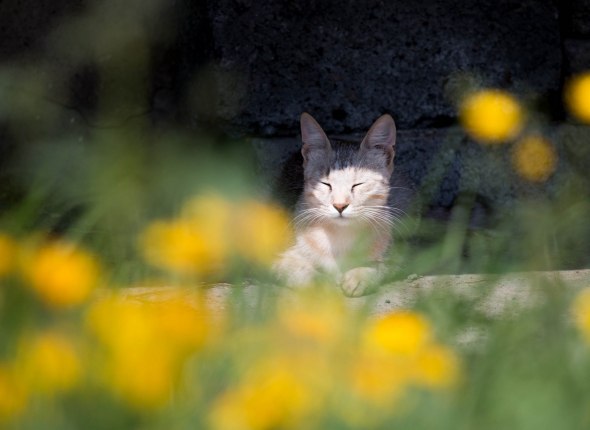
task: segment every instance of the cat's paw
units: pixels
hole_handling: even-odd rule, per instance
[[[370,267],[360,267],[349,270],[342,276],[341,287],[345,295],[351,297],[359,297],[367,293],[370,287],[374,286],[379,277],[379,273],[378,269]]]
[[[310,286],[316,273],[315,269],[309,262],[304,259],[299,257],[293,253],[286,253],[273,267],[273,271],[278,279],[282,282],[284,286],[291,288],[304,288]]]

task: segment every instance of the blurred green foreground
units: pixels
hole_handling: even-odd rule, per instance
[[[435,288],[417,292],[417,299],[403,309],[377,317],[370,315],[374,297],[361,302],[347,298],[327,279],[296,293],[277,285],[269,270],[275,256],[293,240],[289,212],[277,204],[247,142],[172,122],[156,123],[146,110],[149,51],[141,27],[132,20],[117,33],[100,24],[114,17],[111,1],[59,27],[47,44],[59,53],[63,42],[77,37],[82,49],[68,54],[73,62],[95,61],[104,83],[93,112],[83,115],[52,101],[63,88],[48,86],[59,72],[31,59],[0,67],[0,117],[4,156],[0,178],[0,428],[17,429],[374,429],[499,429],[574,429],[590,427],[590,287],[532,275],[529,283],[536,298],[496,316],[482,311],[482,305],[495,292],[496,278],[452,290]],[[496,176],[523,180],[536,190],[496,215],[488,229],[472,229],[469,218],[476,202],[468,195],[458,200],[447,223],[407,216],[398,226],[387,282],[401,280],[412,274],[481,273],[586,268],[590,267],[590,178],[586,167],[590,157],[590,75],[579,75],[564,90],[564,106],[569,116],[557,135],[550,135],[532,107],[502,90],[471,86],[456,99],[462,130],[496,160]],[[219,282],[234,286],[222,306],[212,306],[207,299]],[[125,293],[130,287],[170,287],[154,290],[156,301]],[[553,179],[564,159],[577,168]],[[429,190],[419,190],[425,198],[415,213],[426,212]],[[543,184],[553,180],[551,196],[541,193]],[[206,77],[196,76],[195,86],[207,86]],[[203,109],[204,100],[194,100],[195,109]],[[148,1],[145,16],[154,12]]]

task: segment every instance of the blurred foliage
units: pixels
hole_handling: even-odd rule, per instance
[[[498,285],[494,278],[456,291],[443,285],[417,292],[405,309],[377,317],[370,315],[378,295],[359,301],[346,300],[329,279],[299,293],[277,288],[269,269],[275,256],[292,240],[289,215],[273,201],[248,143],[174,120],[160,121],[154,113],[151,69],[155,47],[172,39],[171,10],[161,0],[89,3],[50,32],[39,58],[23,57],[0,66],[0,427],[18,429],[210,428],[215,429],[518,428],[522,429],[587,428],[590,424],[590,292],[530,273],[526,302],[509,303],[500,315],[488,311]],[[501,275],[509,271],[578,268],[590,266],[590,147],[588,74],[578,76],[565,86],[564,103],[572,116],[553,133],[531,100],[478,84],[474,79],[450,89],[466,135],[482,143],[468,167],[523,187],[505,210],[489,214],[475,192],[460,195],[443,222],[433,217],[399,219],[388,280],[398,280],[412,274],[482,272]],[[188,101],[209,124],[214,121],[213,100],[217,91],[235,91],[235,103],[222,109],[239,113],[241,77],[215,76],[215,64],[196,69]],[[430,182],[440,184],[464,134],[459,140],[452,137],[433,161]],[[223,281],[233,285],[221,300],[209,286]],[[436,190],[420,189],[425,212]],[[82,92],[75,84],[78,70],[87,70]],[[158,41],[149,29],[162,28]],[[215,88],[224,79],[228,87]]]

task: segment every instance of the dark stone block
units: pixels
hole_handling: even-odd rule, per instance
[[[456,115],[456,109],[444,94],[445,82],[457,72],[473,72],[487,85],[544,93],[558,89],[561,63],[560,36],[556,10],[550,0],[501,1],[487,0],[442,0],[437,2],[381,1],[288,1],[219,0],[211,3],[210,15],[217,66],[218,99],[216,103],[216,113],[234,132],[271,136],[292,134],[296,132],[299,113],[309,110],[330,133],[348,133],[361,130],[372,120],[387,111],[395,117],[399,128],[434,127],[451,124]]]
[[[590,36],[590,0],[571,0],[571,34],[578,36]]]
[[[566,70],[567,74],[573,74],[590,70],[590,41],[586,40],[580,40],[571,39],[564,41],[564,51]]]
[[[84,8],[86,0],[35,0],[31,1],[15,0],[3,0],[0,4],[0,58],[4,60],[16,57],[20,57],[29,52],[43,47],[44,39],[54,26],[60,23],[66,16],[77,13]]]

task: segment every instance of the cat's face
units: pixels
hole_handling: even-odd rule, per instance
[[[374,213],[375,208],[386,206],[389,192],[389,177],[378,171],[368,169],[361,166],[349,166],[341,169],[329,170],[326,174],[322,175],[316,180],[306,181],[304,199],[308,206],[316,208],[318,215],[323,214],[324,217],[342,221],[355,218],[366,219]]]
[[[303,113],[301,120],[302,137],[304,144],[303,148],[305,185],[304,190],[304,205],[301,217],[306,220],[346,223],[356,219],[370,224],[384,222],[389,219],[390,213],[387,204],[389,193],[389,182],[393,167],[395,136],[395,126],[392,118],[386,114],[376,121],[358,147],[338,146],[333,148],[322,129],[312,117]]]

